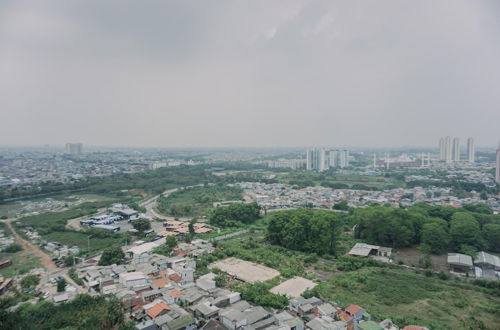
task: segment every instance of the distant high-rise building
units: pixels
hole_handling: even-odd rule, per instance
[[[445,140],[444,138],[440,138],[439,141],[439,160],[444,162],[446,154],[445,145]]]
[[[454,162],[459,162],[460,160],[460,139],[457,137],[453,138],[453,139],[452,158]]]
[[[448,164],[452,163],[452,152],[451,137],[449,136],[447,136],[444,141],[445,155],[445,162]]]
[[[324,171],[330,168],[339,167],[343,168],[349,166],[349,150],[330,150],[319,148],[315,148],[313,149],[307,150],[306,157],[306,169],[311,170]]]
[[[68,154],[81,154],[83,149],[83,145],[80,143],[66,143],[65,148],[65,153]]]
[[[339,167],[343,168],[349,166],[349,151],[347,150],[341,150],[339,156]]]
[[[318,152],[318,169],[320,172],[323,171],[327,170],[329,168],[328,166],[327,151],[324,149],[320,149]]]
[[[499,145],[496,151],[496,170],[495,181],[498,183],[500,183],[500,143],[499,141]]]
[[[475,152],[474,141],[472,137],[469,137],[467,140],[467,158],[469,163],[474,163],[475,161]]]

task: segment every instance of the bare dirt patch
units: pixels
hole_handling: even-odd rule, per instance
[[[235,277],[243,281],[253,283],[259,281],[265,281],[270,280],[280,275],[280,274],[277,270],[258,264],[254,263],[231,257],[226,259],[215,262],[210,265],[209,264],[209,268],[217,268],[225,272],[230,275]]]
[[[402,248],[397,251],[395,255],[395,264],[400,260],[404,261],[404,265],[410,266],[419,267],[419,260],[426,254],[416,248]],[[432,261],[432,270],[437,271],[448,271],[447,262],[447,255],[435,255],[431,254],[430,256]]]

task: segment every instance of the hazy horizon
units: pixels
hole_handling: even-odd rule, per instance
[[[321,146],[437,148],[439,137],[459,136],[463,147],[471,135],[477,147],[495,148],[500,138],[500,38],[499,1],[425,1],[411,2],[389,1],[366,2],[360,1],[212,1],[208,2],[178,1],[153,2],[145,1],[37,1],[7,0],[0,3],[0,111],[1,115],[0,146],[61,146],[67,142],[81,142],[86,146],[146,148],[301,148]]]

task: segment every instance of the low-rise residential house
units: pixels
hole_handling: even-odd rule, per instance
[[[304,322],[298,317],[294,315],[293,315],[287,311],[284,311],[280,313],[275,315],[275,316],[278,321],[278,325],[281,326],[286,326],[288,330],[304,330]]]
[[[347,323],[346,323],[342,321],[337,321],[330,317],[325,316],[321,317],[316,317],[314,318],[310,321],[306,323],[306,327],[309,329],[314,330],[347,330]]]
[[[372,245],[364,243],[356,243],[353,248],[349,251],[348,255],[366,257],[370,256],[378,260],[384,261],[388,261],[391,256],[392,252],[391,248]]]
[[[158,289],[154,289],[152,290],[148,290],[141,293],[142,298],[147,302],[152,302],[157,299],[163,297],[163,293]]]
[[[464,274],[473,274],[473,265],[472,258],[469,256],[464,254],[456,253],[448,253],[447,262],[450,266],[451,271],[455,273]]]
[[[216,288],[216,284],[215,279],[216,275],[213,273],[209,273],[199,277],[196,281],[196,285],[201,289],[208,291]]]
[[[315,306],[319,306],[323,303],[321,300],[316,297],[312,297],[307,299],[301,296],[297,297],[289,300],[289,309],[302,316],[302,315],[310,313],[312,313]]]
[[[147,315],[152,319],[154,319],[163,314],[173,309],[167,305],[164,301],[157,301],[153,303],[148,305],[144,305],[144,311],[145,309]]]
[[[182,308],[175,304],[170,306],[171,310],[160,316],[155,319],[155,323],[159,329],[164,330],[179,330],[183,329],[190,330],[195,330],[196,328],[195,320],[193,316]]]
[[[399,330],[399,327],[393,323],[390,319],[386,319],[379,323],[379,324],[383,329],[388,330]]]
[[[192,310],[195,317],[206,321],[219,316],[220,308],[215,305],[210,301],[206,300],[203,301],[191,307],[191,311]]]
[[[119,275],[119,283],[123,285],[125,287],[129,289],[131,289],[143,287],[148,285],[147,277],[141,272],[132,272],[128,273],[123,273]]]
[[[316,313],[317,313],[323,316],[327,316],[334,317],[336,314],[337,310],[332,304],[328,303],[324,303],[316,307]]]
[[[204,330],[228,330],[221,322],[215,319],[212,319],[206,323],[201,329]]]
[[[494,255],[481,251],[475,256],[474,263],[476,267],[476,272],[479,276],[478,277],[490,280],[500,280],[500,258]]]

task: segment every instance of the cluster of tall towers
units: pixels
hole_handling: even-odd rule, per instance
[[[324,171],[330,168],[338,167],[343,168],[349,166],[349,150],[333,150],[318,148],[307,150],[306,159],[306,169],[311,170]]]
[[[439,139],[439,160],[447,163],[448,164],[461,161],[461,154],[460,139],[457,137],[453,137],[448,136]],[[474,141],[472,137],[467,138],[467,148],[466,161],[470,163],[475,163],[475,152]]]

